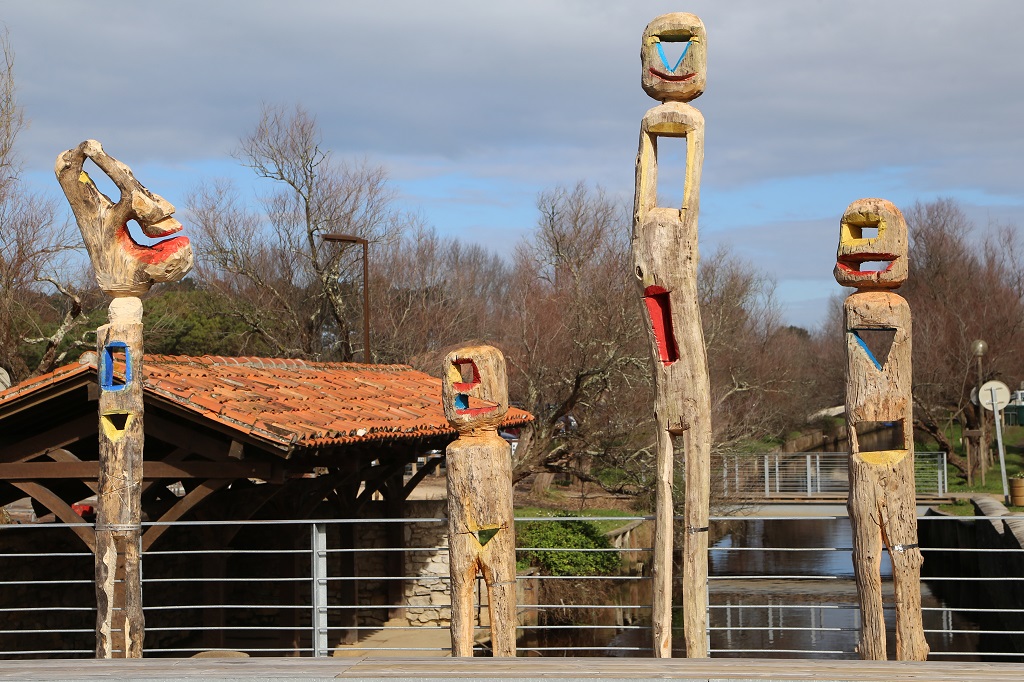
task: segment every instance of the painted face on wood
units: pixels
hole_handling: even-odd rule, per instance
[[[465,347],[448,354],[444,362],[444,375],[442,379],[442,397],[445,414],[449,422],[461,432],[479,429],[496,429],[508,411],[508,386],[505,360],[500,351],[490,346]]]
[[[861,199],[850,204],[840,222],[841,231],[834,276],[840,285],[862,289],[896,289],[904,283],[908,275],[908,236],[906,223],[899,209],[890,202],[882,199]]]
[[[703,94],[706,82],[706,34],[704,25],[696,15],[685,13],[672,13],[657,17],[648,25],[643,33],[641,55],[643,88],[649,96],[660,101],[689,101]]]
[[[189,238],[181,236],[164,239],[182,230],[182,225],[172,215],[175,209],[172,204],[139,183],[127,166],[106,154],[98,141],[89,140],[57,157],[55,172],[75,215],[101,289],[110,296],[136,296],[146,292],[153,283],[180,280],[192,268],[193,256]],[[117,203],[101,193],[83,167],[86,159],[91,159],[114,183],[121,193]],[[140,244],[132,238],[127,224],[134,220],[146,237],[163,240],[152,244]]]

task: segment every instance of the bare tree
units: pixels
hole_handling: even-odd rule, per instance
[[[80,245],[80,237],[67,220],[58,217],[56,202],[26,190],[20,178],[21,166],[15,148],[16,138],[25,125],[24,113],[17,102],[14,75],[14,54],[5,31],[0,37],[0,49],[4,53],[0,65],[0,365],[16,381],[37,373],[49,371],[65,357],[68,349],[66,340],[83,315],[82,297],[67,275],[76,271],[68,256]]]
[[[979,412],[968,400],[976,381],[976,367],[970,344],[976,339],[984,339],[991,349],[984,359],[985,379],[997,378],[1015,386],[1024,375],[1024,367],[1019,352],[1021,336],[1024,332],[1024,290],[1021,273],[1024,268],[1024,257],[1016,230],[1005,226],[978,243],[974,238],[974,226],[957,203],[949,198],[914,205],[906,214],[909,230],[911,276],[901,290],[913,310],[913,350],[915,426],[935,439],[949,454],[951,463],[966,474],[966,462],[956,454],[956,449],[946,434],[950,422],[959,421],[969,428],[978,424]]]
[[[371,250],[394,239],[406,219],[396,208],[385,170],[365,162],[354,164],[335,161],[322,146],[320,130],[315,118],[300,106],[290,109],[265,105],[256,128],[241,140],[235,156],[259,177],[271,181],[273,187],[260,198],[263,211],[257,214],[243,204],[232,184],[221,181],[197,188],[186,202],[198,232],[197,242],[200,253],[199,276],[235,303],[233,312],[278,355],[350,360],[354,357],[361,304],[360,246],[322,241],[325,234],[340,233],[368,240]]]
[[[518,480],[539,469],[585,474],[577,457],[616,439],[621,443],[643,430],[643,423],[631,423],[616,399],[632,390],[649,391],[649,373],[646,367],[646,340],[632,281],[628,237],[629,216],[600,190],[591,190],[581,183],[570,189],[560,188],[542,193],[537,200],[540,216],[535,233],[516,248],[510,286],[503,348],[509,361],[512,398],[534,413],[536,420],[517,448],[514,475]]]
[[[435,230],[417,221],[398,238],[374,251],[374,275],[371,280],[375,355],[383,362],[408,363],[433,374],[452,345],[495,337],[501,328],[500,315],[510,276],[509,267],[500,257],[478,245],[466,245],[455,239],[439,236]]]

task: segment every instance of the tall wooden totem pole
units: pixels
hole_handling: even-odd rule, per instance
[[[74,213],[101,289],[113,298],[109,308],[109,323],[97,329],[97,349],[99,357],[99,471],[96,534],[97,658],[111,658],[116,653],[129,658],[142,657],[144,630],[141,591],[141,486],[143,474],[143,335],[141,295],[155,282],[178,281],[190,270],[193,260],[188,237],[176,237],[148,246],[134,242],[126,224],[133,219],[149,238],[159,238],[181,231],[182,225],[171,216],[175,207],[137,182],[127,166],[106,154],[98,141],[89,140],[59,155],[54,170]],[[88,158],[113,181],[121,195],[116,203],[100,192],[82,166]],[[118,376],[114,364],[123,365],[123,375]]]
[[[632,245],[636,276],[640,287],[648,329],[656,393],[657,461],[653,621],[655,657],[671,657],[674,439],[681,438],[685,455],[685,522],[683,546],[683,609],[687,657],[708,657],[706,610],[711,428],[709,378],[697,293],[699,191],[703,159],[704,119],[700,111],[686,103],[703,93],[706,79],[706,31],[700,19],[692,14],[676,13],[656,17],[644,30],[641,49],[642,85],[648,95],[663,102],[648,111],[642,120],[637,160]],[[658,205],[658,140],[662,137],[685,138],[686,164],[681,208]],[[666,45],[681,51],[675,63],[668,57]]]
[[[897,207],[883,199],[862,199],[851,203],[843,216],[834,275],[839,284],[858,289],[843,302],[846,343],[846,413],[849,448],[849,513],[853,530],[853,558],[861,612],[859,652],[863,659],[886,660],[886,640],[883,613],[880,565],[883,542],[891,557],[896,606],[896,652],[898,660],[925,660],[929,651],[924,635],[921,610],[920,571],[923,561],[917,538],[911,387],[911,314],[906,300],[891,291],[905,283],[908,273],[908,239],[906,222]],[[893,433],[888,442],[870,448],[867,444],[873,433]]]
[[[483,575],[487,591],[493,656],[513,658],[516,654],[516,569],[510,445],[498,434],[498,428],[508,409],[508,393],[505,360],[501,352],[489,345],[459,348],[446,356],[442,370],[442,399],[446,417],[460,434],[446,449],[452,613],[451,626],[453,656],[469,657],[473,656],[473,593],[478,572]]]

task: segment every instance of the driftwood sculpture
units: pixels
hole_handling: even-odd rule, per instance
[[[452,610],[451,631],[453,656],[469,657],[473,656],[473,593],[478,572],[483,575],[487,591],[493,656],[513,658],[516,654],[516,576],[510,445],[498,434],[498,428],[508,409],[507,377],[504,356],[490,345],[463,348],[448,354],[443,365],[443,405],[448,422],[458,430],[458,437],[446,449]]]
[[[846,415],[849,444],[849,513],[853,530],[853,556],[861,613],[859,652],[863,659],[886,660],[886,641],[883,614],[880,562],[883,542],[891,557],[896,605],[896,650],[898,660],[926,660],[929,649],[924,636],[921,611],[920,572],[923,561],[917,538],[915,485],[914,476],[911,378],[911,314],[906,300],[891,291],[907,281],[908,230],[901,212],[891,203],[881,199],[863,199],[850,204],[841,221],[841,233],[834,275],[839,284],[858,289],[844,301],[847,365]],[[883,449],[869,449],[861,445],[863,434],[893,425],[894,441]]]
[[[647,94],[663,103],[649,110],[642,120],[637,160],[632,245],[636,276],[640,287],[648,329],[656,394],[655,413],[657,428],[657,473],[652,615],[655,657],[671,657],[671,641],[674,439],[681,438],[685,456],[685,523],[683,547],[683,611],[687,657],[708,657],[706,610],[711,427],[709,378],[697,293],[699,191],[703,159],[704,121],[700,111],[685,102],[702,94],[706,78],[706,34],[701,20],[692,14],[676,13],[657,17],[644,30],[641,54],[643,87]],[[686,138],[686,161],[682,207],[658,206],[658,139],[662,137]],[[667,43],[677,43],[681,53],[674,65],[664,49]]]
[[[141,492],[144,438],[142,376],[143,341],[142,302],[138,297],[154,283],[181,279],[192,267],[192,251],[187,237],[177,237],[148,246],[134,242],[126,224],[134,219],[148,237],[157,238],[180,232],[182,225],[171,216],[175,207],[140,184],[125,165],[107,155],[98,142],[90,140],[58,156],[54,170],[74,213],[101,289],[114,298],[109,307],[109,324],[97,328],[97,347],[99,358],[99,471],[96,526],[97,658],[109,658],[119,651],[123,657],[142,657],[144,630],[141,589]],[[110,177],[121,193],[116,203],[100,192],[82,166],[88,158]],[[115,374],[115,364],[124,365],[123,379]]]

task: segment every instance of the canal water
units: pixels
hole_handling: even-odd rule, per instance
[[[709,608],[710,642],[713,657],[857,658],[859,615],[852,560],[852,533],[847,517],[783,519],[737,517],[725,522],[712,522],[712,537],[719,538],[709,552]],[[650,580],[609,584],[600,590],[625,608],[577,612],[576,617],[591,626],[585,629],[538,630],[520,645],[544,648],[540,655],[557,657],[559,647],[565,647],[564,655],[650,656],[649,610],[629,609],[629,605],[650,605]],[[942,658],[941,652],[976,652],[978,647],[977,624],[950,609],[922,582],[925,633],[935,660],[981,660],[973,654]],[[881,568],[889,658],[895,658],[893,593],[889,560],[884,553]],[[685,656],[682,632],[673,633],[674,656]],[[596,599],[597,588],[579,585]],[[821,515],[839,515],[834,507]],[[676,613],[675,622],[682,622],[681,613]],[[967,633],[941,632],[960,629]]]
[[[710,553],[710,606],[711,646],[715,656],[743,656],[831,658],[856,658],[859,618],[852,559],[852,532],[848,518],[783,520],[750,518],[730,522],[731,529],[715,544]],[[925,630],[977,630],[977,625],[950,609],[922,582],[922,603]],[[880,568],[883,581],[883,600],[890,658],[895,656],[895,614],[889,557],[884,552]],[[934,632],[925,634],[933,653],[946,651],[971,652],[977,649],[977,635]],[[958,656],[956,660],[974,660]]]

